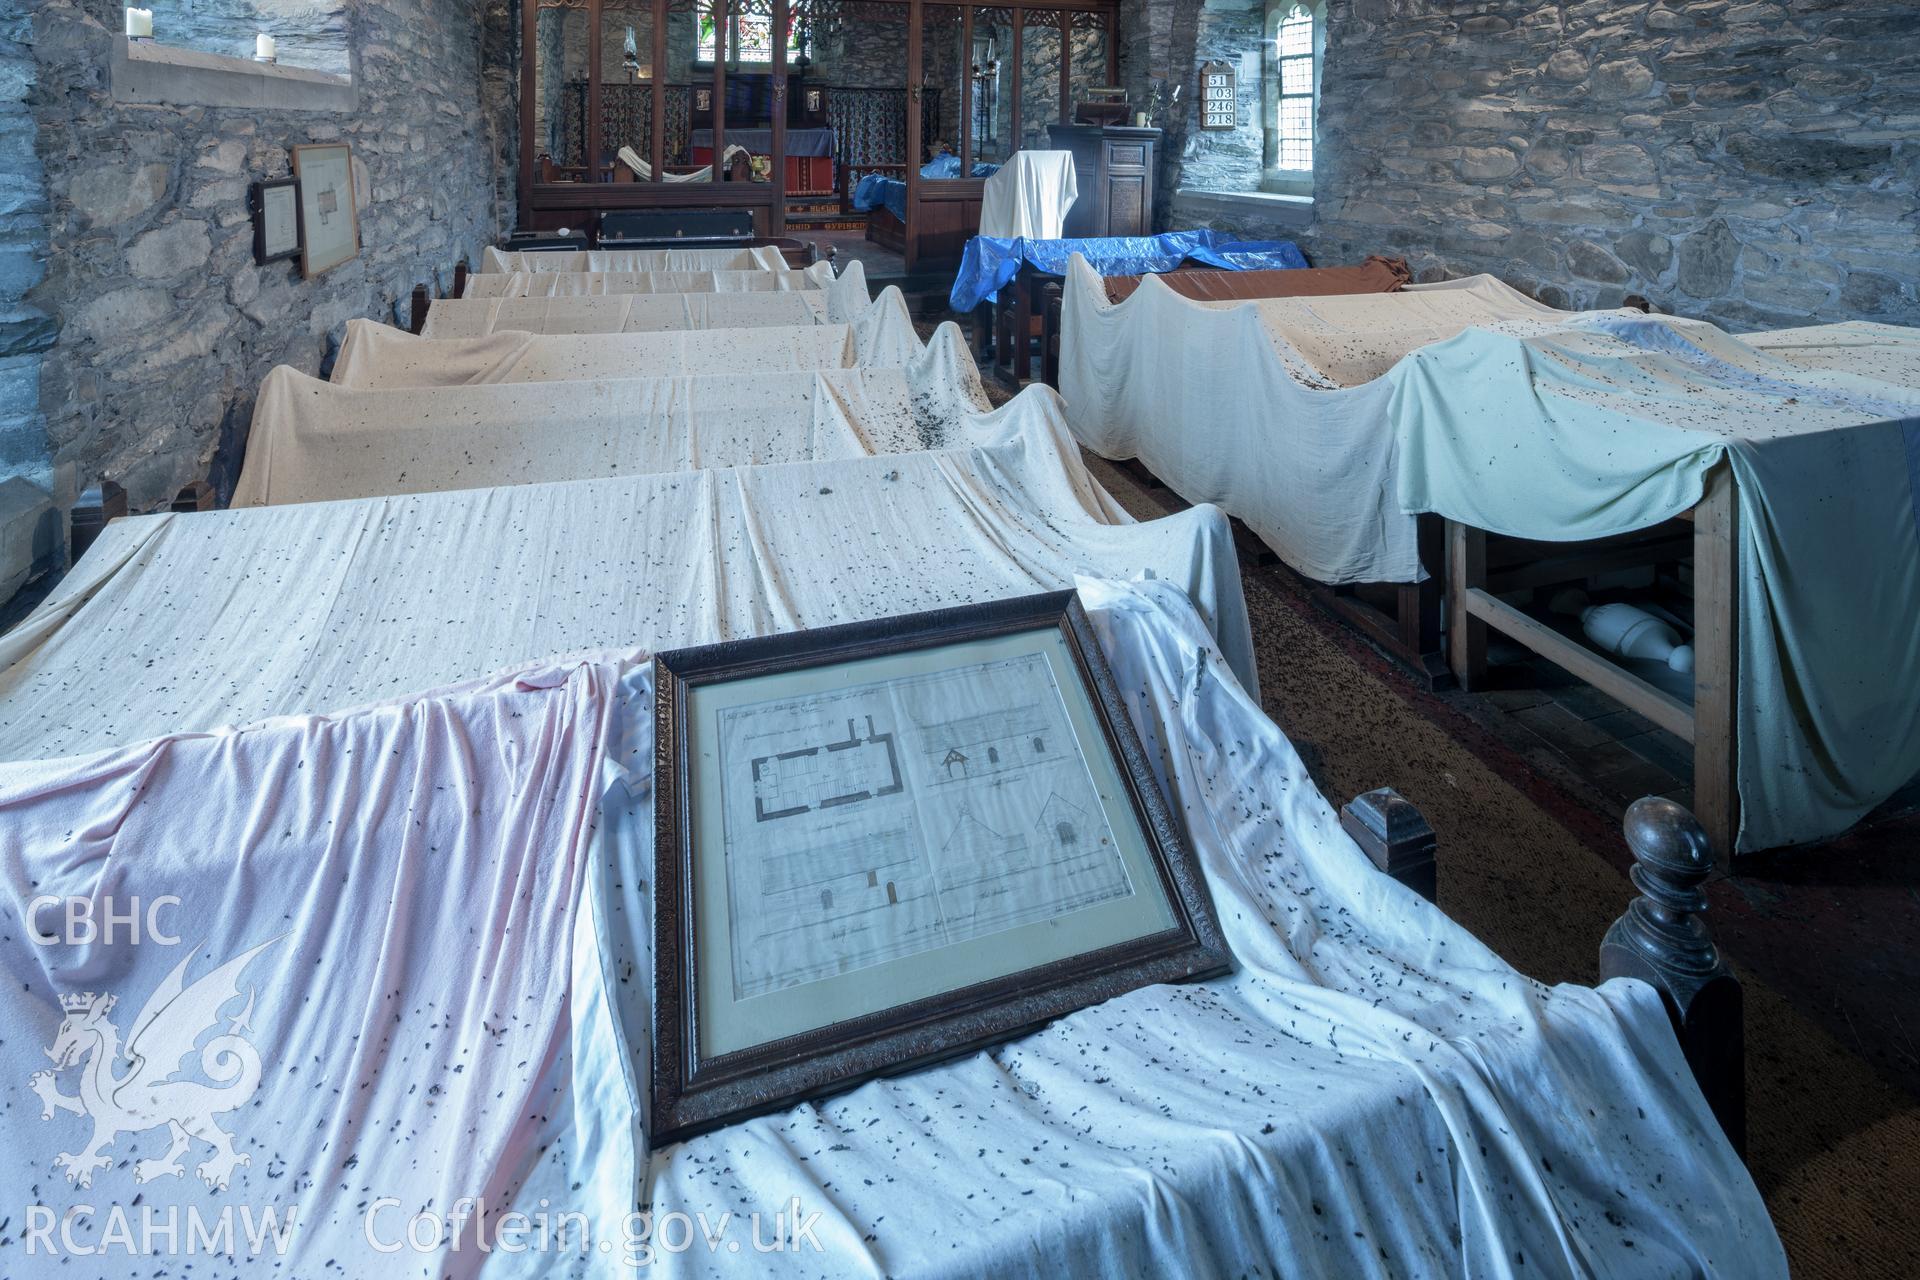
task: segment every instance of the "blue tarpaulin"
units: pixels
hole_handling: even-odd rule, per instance
[[[864,212],[883,205],[904,223],[906,219],[906,185],[904,180],[870,172],[856,184],[851,203],[853,210]],[[923,179],[954,179],[960,176],[960,158],[950,153],[944,153],[921,167],[920,174]],[[979,178],[989,177],[999,168],[997,164],[978,162],[972,168],[972,177]]]
[[[1189,260],[1228,270],[1293,269],[1309,265],[1300,250],[1291,241],[1240,241],[1204,229],[1164,233],[1153,237],[1107,237],[1074,239],[974,238],[967,243],[949,301],[955,312],[967,313],[983,302],[995,299],[999,289],[1014,279],[1024,261],[1045,274],[1064,275],[1071,255],[1079,252],[1100,276],[1167,272]]]

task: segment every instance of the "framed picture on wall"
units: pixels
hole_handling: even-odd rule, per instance
[[[256,262],[261,264],[288,259],[299,254],[301,245],[298,182],[292,177],[253,183],[250,193],[249,206],[254,222],[254,250]]]
[[[1140,986],[1215,976],[1230,964],[1198,863],[1179,835],[1076,594],[1068,591],[659,654],[656,663],[652,1138],[656,1144],[992,1043]]]
[[[359,249],[357,215],[350,148],[346,143],[303,144],[293,148],[293,173],[298,180],[302,273],[307,280],[313,278],[357,256]]]

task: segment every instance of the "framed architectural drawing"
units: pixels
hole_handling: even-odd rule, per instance
[[[655,922],[652,1137],[656,1144],[908,1067],[974,1049],[1142,985],[1212,976],[1229,967],[1201,871],[1174,826],[1075,593],[1064,592],[663,654],[656,657]]]
[[[254,250],[256,262],[260,264],[292,258],[299,253],[301,245],[298,182],[293,178],[254,182],[250,194],[250,209],[254,222]]]
[[[350,147],[344,143],[298,145],[293,148],[293,172],[298,181],[303,276],[309,280],[357,256],[359,245]]]

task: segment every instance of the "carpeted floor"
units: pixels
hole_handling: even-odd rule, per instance
[[[1619,869],[1620,836],[1612,820],[1570,796],[1444,697],[1426,694],[1314,606],[1282,572],[1256,566],[1244,555],[1241,561],[1267,710],[1298,746],[1323,791],[1335,804],[1375,786],[1392,785],[1420,807],[1439,834],[1440,903],[1451,915],[1520,969],[1544,981],[1594,982],[1599,939],[1633,893]],[[1750,1168],[1783,1237],[1796,1277],[1907,1277],[1920,1273],[1920,1217],[1912,1208],[1920,1179],[1920,1105],[1832,1036],[1780,989],[1758,979],[1733,955],[1746,987]],[[1110,464],[1088,457],[1097,475],[1132,514],[1148,519],[1182,503],[1167,491],[1147,490]],[[1798,960],[1819,964],[1819,947],[1806,944]]]

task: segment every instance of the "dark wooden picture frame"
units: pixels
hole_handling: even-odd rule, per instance
[[[311,280],[358,257],[361,249],[356,179],[351,144],[342,142],[298,144],[292,148],[292,165],[294,176],[298,180],[301,209],[300,230],[300,254],[303,279]],[[304,169],[304,165],[338,152],[342,170],[342,187],[333,189],[336,201],[344,206],[351,250],[330,260],[319,260],[315,250],[316,229],[306,210],[309,195],[318,200],[324,198],[327,188],[322,185],[316,194]],[[324,224],[327,213],[341,211],[321,209],[319,221]]]
[[[249,209],[253,217],[254,231],[254,254],[257,265],[299,257],[304,241],[304,228],[301,218],[298,178],[292,177],[253,182],[249,194]],[[286,190],[291,198],[295,232],[292,245],[275,251],[267,242],[267,204],[268,192]]]
[[[658,654],[656,666],[653,1037],[650,1130],[655,1146],[841,1089],[871,1078],[929,1064],[1017,1036],[1056,1018],[1144,986],[1213,977],[1232,965],[1198,861],[1179,833],[1075,592],[1066,591]],[[688,756],[690,696],[698,687],[1050,629],[1063,639],[1138,827],[1173,924],[1170,928],[703,1060],[694,962],[699,952],[694,894],[697,875]]]

